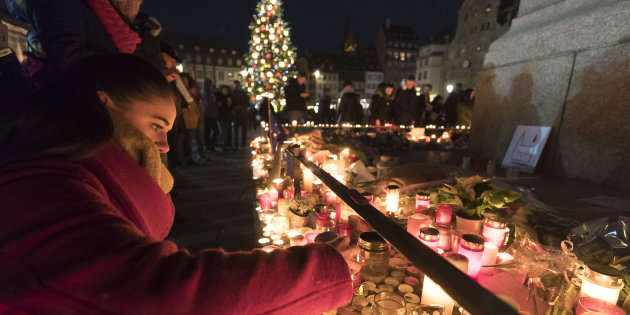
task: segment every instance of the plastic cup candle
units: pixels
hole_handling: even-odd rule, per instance
[[[438,243],[438,248],[441,249],[445,251],[450,250],[452,246],[452,242],[451,238],[452,232],[450,225],[443,226],[439,225],[436,227],[440,234],[440,237]]]
[[[471,278],[476,279],[478,278],[482,262],[484,247],[485,243],[483,239],[479,236],[472,234],[464,234],[461,238],[458,253],[463,255],[467,257],[469,261],[468,268],[468,274]]]
[[[421,304],[436,305],[444,306],[444,314],[449,315],[453,314],[453,309],[455,302],[442,288],[428,277],[425,275],[422,293],[422,297]],[[450,253],[444,256],[447,260],[461,271],[466,273],[468,268],[468,260],[464,255]]]
[[[274,233],[278,234],[282,234],[286,233],[289,229],[290,227],[289,220],[287,217],[281,216],[275,216],[272,220],[272,224]]]
[[[505,239],[506,233],[507,232],[506,223],[498,219],[494,218],[486,217],[484,221],[483,230],[483,236],[486,242],[490,242],[494,244],[497,248],[501,248]]]
[[[580,293],[580,297],[592,297],[612,304],[616,304],[621,290],[624,287],[622,275],[621,271],[609,266],[597,267],[597,268],[590,266],[584,270],[582,278],[582,285]]]
[[[389,185],[388,187],[387,185],[386,207],[386,211],[389,213],[398,213],[399,209],[399,186],[395,185]]]
[[[279,198],[279,194],[277,190],[274,188],[272,188],[269,192],[270,199],[272,204],[275,203],[277,203]]]
[[[310,169],[305,169],[303,173],[304,187],[305,191],[308,192],[312,192],[313,187],[314,175]]]
[[[272,208],[271,201],[271,197],[268,193],[264,193],[260,195],[260,204],[262,209],[270,209]]]
[[[416,208],[416,212],[420,212],[423,211],[429,207],[430,203],[430,195],[426,193],[417,193],[416,196],[416,200],[415,198],[416,204],[415,203]]]
[[[278,200],[278,213],[283,216],[285,216],[285,217],[289,215],[289,199],[281,198],[279,199]]]
[[[484,246],[484,249],[482,259],[482,266],[484,266],[495,265],[497,260],[498,248],[495,244],[490,242],[486,242]],[[484,273],[485,272],[491,272],[493,269],[493,267],[489,267],[487,268],[483,268]]]
[[[452,209],[451,205],[443,204],[439,204],[436,213],[436,218],[435,220],[437,225],[447,225],[451,223],[452,215]]]
[[[424,227],[428,227],[430,225],[431,221],[430,217],[426,215],[418,213],[417,213],[408,217],[407,226],[407,231],[415,237],[418,238],[419,236],[420,229]]]
[[[425,227],[420,229],[419,236],[420,241],[427,246],[437,252],[439,239],[440,235],[438,230],[434,228],[429,227]]]

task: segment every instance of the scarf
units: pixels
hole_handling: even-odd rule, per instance
[[[136,50],[136,46],[141,43],[141,39],[137,32],[132,29],[123,19],[113,6],[109,2],[108,0],[87,0],[88,5],[90,6],[109,35],[114,44],[120,52],[130,54]]]
[[[133,159],[144,169],[148,172],[150,176],[154,179],[165,193],[169,193],[173,187],[174,179],[167,168],[162,161],[158,149],[151,139],[132,125],[118,113],[111,111],[110,112],[114,125],[114,143],[125,152]]]

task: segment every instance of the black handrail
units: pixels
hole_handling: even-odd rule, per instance
[[[440,286],[455,300],[468,311],[472,314],[489,315],[493,314],[508,315],[519,315],[516,311],[489,291],[458,269],[437,253],[428,247],[372,206],[369,201],[354,189],[350,189],[338,181],[332,176],[301,155],[294,152],[293,148],[287,148],[288,152],[312,172],[340,198],[394,247],[418,268]],[[293,174],[296,178],[300,174]]]

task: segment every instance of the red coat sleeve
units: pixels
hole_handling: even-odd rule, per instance
[[[79,167],[58,167],[18,174],[0,175],[0,234],[3,241],[0,254],[0,281],[10,289],[0,292],[1,302],[30,313],[73,314],[87,310],[121,314],[316,314],[333,309],[349,301],[352,295],[352,290],[348,266],[336,250],[324,243],[275,251],[270,253],[262,251],[227,253],[221,250],[204,250],[194,255],[168,241],[159,241],[142,234],[120,211],[111,205],[97,180]]]

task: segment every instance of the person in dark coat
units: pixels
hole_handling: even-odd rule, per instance
[[[233,110],[230,87],[226,86],[223,86],[220,93],[217,96],[218,114],[218,118],[219,124],[221,128],[222,140],[222,149],[225,151],[231,149],[232,135],[232,129],[231,125],[233,120]]]
[[[289,123],[294,120],[296,120],[300,124],[304,122],[306,113],[306,101],[309,96],[309,93],[307,93],[305,84],[306,80],[306,74],[299,72],[296,79],[290,79],[288,84],[285,89],[286,106],[284,110],[286,112]]]
[[[415,120],[417,125],[426,124],[427,120],[429,120],[429,117],[432,110],[432,107],[430,99],[430,94],[432,90],[432,84],[426,84],[422,86],[421,94],[417,97],[419,98],[418,103],[418,107],[416,113],[416,118]]]
[[[413,75],[409,75],[406,79],[405,86],[400,88],[396,93],[396,97],[393,106],[393,111],[394,119],[397,125],[410,125],[415,123],[417,107],[419,103],[415,88],[415,78]]]
[[[203,82],[203,87],[202,91],[203,99],[204,127],[204,139],[207,145],[207,150],[216,150],[218,141],[220,134],[217,117],[218,117],[218,107],[216,97],[216,88],[212,80],[206,78]]]
[[[249,101],[249,97],[242,87],[239,81],[234,81],[234,88],[231,94],[233,104],[234,112],[234,149],[245,149],[246,145],[248,124],[248,111],[250,103]],[[240,147],[239,145],[239,128],[241,131],[241,136]]]
[[[324,124],[329,123],[330,111],[331,113],[330,107],[332,98],[331,97],[331,92],[330,88],[324,88],[324,93],[323,97],[319,100],[318,111],[318,120],[320,124]]]
[[[457,83],[454,88],[454,89],[449,95],[446,100],[444,104],[445,120],[446,125],[455,125],[458,119],[457,116],[457,104],[460,103],[461,99],[463,96],[463,86],[461,83]]]
[[[261,119],[261,122],[270,123],[269,120],[269,109],[270,103],[268,98],[263,98],[263,99],[260,104],[259,111],[259,115]],[[271,113],[276,113],[275,108],[272,104],[271,107]]]
[[[375,124],[376,126],[380,126],[387,122],[391,120],[391,107],[394,100],[394,88],[393,84],[384,82],[379,84],[378,88],[373,96],[371,100],[370,108],[371,116],[371,123]]]
[[[355,124],[361,124],[363,116],[363,109],[360,103],[360,96],[355,92],[351,82],[349,81],[344,82],[344,87],[341,92],[341,98],[339,107],[338,118],[338,123],[347,122]]]

